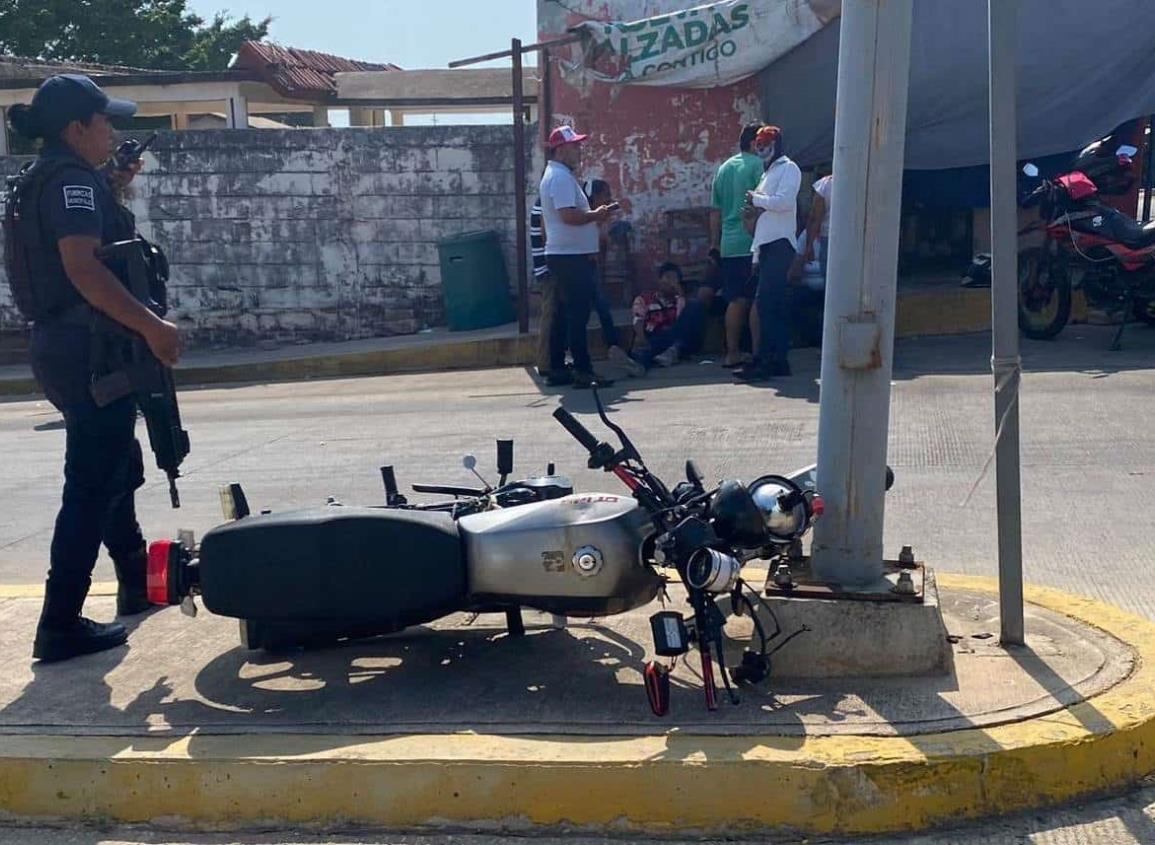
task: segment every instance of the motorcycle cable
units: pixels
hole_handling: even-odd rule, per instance
[[[640,475],[640,480],[663,502],[672,502],[672,496],[664,483],[649,471],[638,449],[621,427],[616,424],[609,418],[599,392],[596,387],[592,391],[599,416],[604,425],[612,431],[618,438],[622,445],[626,464],[631,460],[636,461],[640,469],[634,471],[636,476]]]
[[[749,590],[757,598],[756,594],[743,579],[740,579],[731,595],[731,603],[733,612],[737,615],[742,615],[738,605],[743,603],[748,610],[748,614],[758,635],[760,644],[759,655],[763,657],[767,656],[767,647],[771,638],[767,638],[765,628],[758,616],[754,603],[743,593],[743,589]],[[777,628],[778,622],[771,608],[766,607]]]
[[[771,649],[766,650],[770,643],[781,635],[782,629],[779,621],[772,607],[768,604],[761,604],[766,610],[774,626],[774,633],[766,637],[755,612],[753,602],[747,597],[743,595],[742,600],[750,608],[752,619],[754,620],[756,629],[763,631],[762,638],[762,656],[768,658],[778,652],[786,645],[801,634],[813,631],[808,625],[803,625],[797,630],[788,635]],[[756,600],[760,598],[755,590],[744,580],[740,579],[739,584],[741,588],[745,588]]]
[[[1064,216],[1070,242],[1076,253],[1085,260],[1094,264],[1111,262],[1118,259],[1113,255],[1098,259],[1091,258],[1082,251],[1075,239],[1071,222],[1070,214],[1068,211]]]

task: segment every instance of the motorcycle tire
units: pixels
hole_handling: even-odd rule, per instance
[[[242,619],[239,623],[241,645],[248,650],[261,650],[275,653],[291,651],[324,649],[339,645],[343,642],[361,640],[389,634],[404,630],[404,626],[386,623],[342,623],[330,620],[313,622]]]
[[[1054,339],[1069,322],[1072,302],[1072,290],[1069,276],[1059,262],[1047,261],[1043,267],[1045,257],[1042,248],[1032,248],[1020,252],[1018,266],[1018,320],[1021,333],[1030,338],[1040,340]],[[1046,280],[1040,284],[1037,279],[1041,271],[1046,271]],[[1046,297],[1045,301],[1040,298],[1044,293]]]
[[[1155,326],[1155,299],[1151,299],[1144,297],[1135,297],[1133,310],[1136,319],[1148,325]]]

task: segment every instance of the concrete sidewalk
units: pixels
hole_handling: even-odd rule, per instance
[[[27,598],[0,600],[0,657],[12,668],[0,689],[0,812],[12,818],[174,824],[189,828],[362,824],[395,828],[462,826],[505,830],[557,825],[603,831],[746,833],[765,830],[858,834],[924,829],[942,823],[1045,806],[1137,782],[1155,767],[1155,626],[1099,603],[1047,590],[1028,589],[1028,646],[1011,652],[996,646],[997,602],[990,579],[942,578],[944,617],[955,642],[951,671],[932,678],[776,680],[743,690],[741,703],[706,712],[693,662],[684,660],[673,676],[672,713],[663,720],[650,715],[641,686],[641,663],[650,656],[647,616],[655,607],[558,631],[544,618],[531,618],[524,639],[460,616],[394,636],[315,652],[249,653],[237,646],[235,621],[210,617],[190,621],[172,608],[138,622],[130,647],[62,664],[23,668],[37,602]],[[111,599],[96,599],[92,609],[105,616]]]
[[[515,324],[468,332],[450,332],[442,326],[419,334],[336,343],[318,343],[268,349],[236,349],[190,353],[175,371],[179,385],[191,385],[291,381],[310,379],[509,366],[531,366],[535,358],[538,325],[532,321],[529,334],[520,335]],[[898,338],[960,334],[981,331],[990,326],[990,291],[964,289],[951,282],[900,289],[897,306],[896,331]],[[34,395],[39,390],[27,365],[0,366],[0,396]],[[630,331],[629,309],[618,309],[614,316],[620,332]],[[595,355],[604,351],[600,330],[590,329],[590,343]]]

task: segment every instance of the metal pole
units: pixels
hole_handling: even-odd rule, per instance
[[[549,135],[553,128],[553,122],[552,55],[549,48],[542,48],[539,56],[540,76],[538,99],[540,105],[539,112],[539,124],[543,147],[547,144]]]
[[[1148,118],[1147,127],[1143,185],[1144,193],[1142,208],[1142,221],[1151,221],[1152,195],[1152,188],[1155,183],[1155,173],[1153,169],[1155,165],[1155,114]]]
[[[534,43],[520,48],[520,52],[524,53],[556,46],[561,46],[581,41],[583,36],[576,34]],[[454,69],[488,61],[509,57],[516,51],[500,51],[455,61],[449,63],[448,67]]]
[[[527,334],[529,330],[528,297],[527,212],[525,157],[526,151],[522,54],[522,47],[520,39],[512,39],[512,83],[514,154],[514,185],[517,222],[516,250],[517,262],[517,306],[519,334]]]
[[[995,381],[996,475],[1001,633],[1002,644],[1019,646],[1024,642],[1019,420],[1018,398],[1021,370],[1019,353],[1017,244],[1016,81],[1018,0],[988,0],[989,56],[991,238],[992,246],[992,367]]]
[[[835,199],[832,203],[822,358],[817,483],[827,503],[826,516],[816,525],[812,563],[815,575],[824,581],[865,587],[881,580],[885,480],[897,278],[897,261],[911,38],[912,0],[844,0],[842,7],[833,170]]]

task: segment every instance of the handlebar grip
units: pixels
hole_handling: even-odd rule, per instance
[[[591,454],[596,452],[599,444],[596,438],[571,414],[563,407],[557,407],[553,413],[554,418]]]

